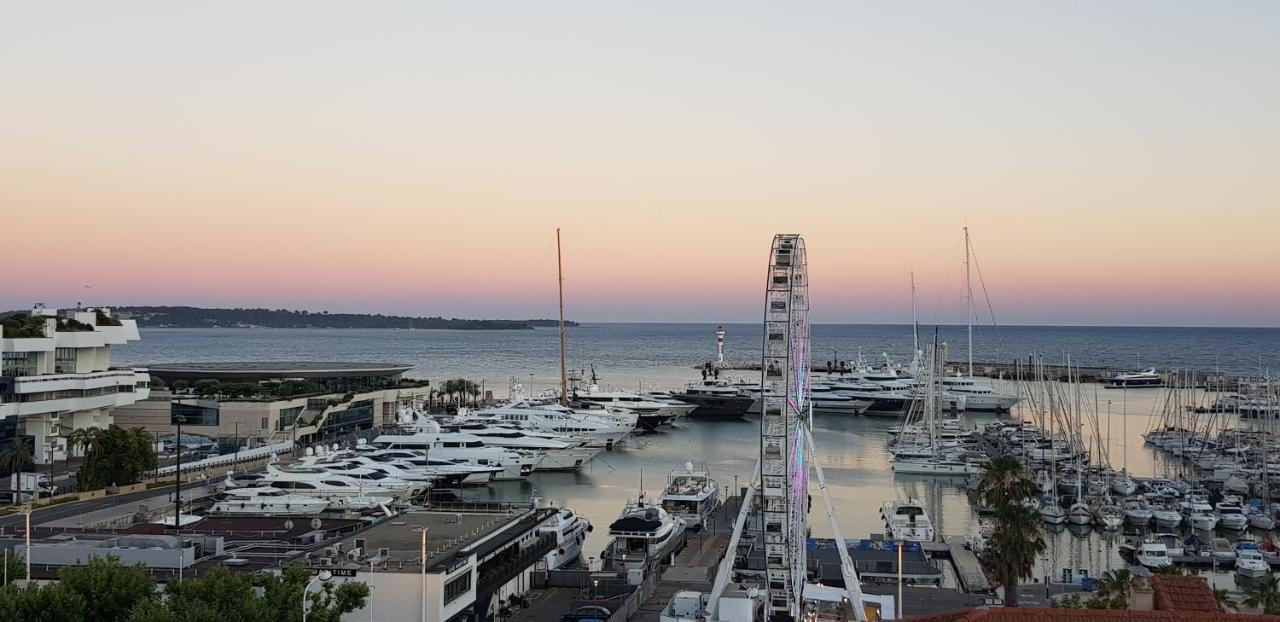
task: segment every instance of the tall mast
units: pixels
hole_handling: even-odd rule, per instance
[[[916,290],[914,282],[914,272],[910,272],[911,292],[911,297],[913,317],[913,358],[918,358],[920,347],[919,342],[918,321],[916,301]]]
[[[973,297],[970,274],[970,244],[968,228],[964,226],[965,248],[965,268],[966,290],[966,316],[968,336],[968,377],[973,378]]]
[[[564,313],[563,270],[561,252],[561,242],[560,229],[556,228],[559,301],[559,321],[560,355],[561,405],[568,405],[566,359],[566,339]]]

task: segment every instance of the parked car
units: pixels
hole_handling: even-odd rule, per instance
[[[565,614],[560,618],[560,622],[606,622],[611,615],[611,611],[605,607],[593,605],[589,605],[577,608]]]

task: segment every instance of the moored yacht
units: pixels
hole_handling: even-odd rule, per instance
[[[651,431],[662,425],[666,424],[678,417],[692,412],[697,406],[680,402],[657,401],[635,393],[620,391],[605,391],[593,384],[585,390],[574,390],[572,402],[591,403],[633,411],[639,415],[637,425],[640,429]]]
[[[726,380],[714,379],[707,379],[697,383],[690,384],[683,391],[672,394],[676,399],[694,405],[695,409],[689,413],[690,417],[712,419],[732,419],[741,418],[752,405],[753,399],[743,394],[732,384]]]
[[[886,532],[893,540],[900,541],[932,542],[936,536],[934,527],[922,503],[908,499],[891,501],[884,503],[881,509],[881,517],[885,524]]]
[[[686,462],[683,470],[674,470],[669,474],[667,485],[660,498],[661,506],[672,515],[683,520],[689,529],[699,529],[707,524],[721,503],[719,486],[706,470],[695,470],[693,462]]]
[[[984,386],[978,383],[972,377],[958,376],[945,376],[941,378],[944,394],[962,397],[959,409],[971,411],[1005,412],[1010,410],[1022,400],[1018,397],[1001,394],[988,386]]]
[[[556,548],[548,553],[544,558],[547,565],[547,570],[556,570],[571,564],[580,558],[582,545],[588,532],[592,530],[589,520],[585,517],[576,514],[568,508],[563,508],[538,529],[538,533],[554,533],[557,541]]]
[[[1139,387],[1159,387],[1163,385],[1163,380],[1156,372],[1154,368],[1150,368],[1144,371],[1119,374],[1109,379],[1107,387],[1126,387],[1130,388]]]
[[[433,421],[428,420],[419,424],[413,431],[408,433],[379,435],[369,444],[378,449],[410,449],[428,452],[433,457],[451,460],[459,460],[483,466],[499,466],[503,468],[503,474],[495,479],[524,479],[533,471],[538,459],[535,455],[517,453],[495,447],[489,447],[477,436],[466,434],[441,432],[439,426]]]
[[[290,493],[280,489],[265,486],[249,488],[234,488],[218,494],[210,512],[215,514],[230,515],[278,516],[301,516],[317,514],[329,508],[330,502],[314,497]]]
[[[684,520],[674,516],[658,505],[646,503],[642,495],[640,500],[626,506],[618,519],[609,525],[609,533],[614,539],[603,553],[601,558],[605,568],[622,571],[644,567],[651,560],[665,558],[678,549],[683,540],[686,527]]]

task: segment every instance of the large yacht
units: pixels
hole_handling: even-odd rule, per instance
[[[572,402],[591,403],[633,411],[639,415],[637,425],[640,429],[651,431],[664,424],[668,423],[678,417],[692,412],[696,407],[692,404],[660,402],[639,394],[622,391],[604,391],[592,383],[586,390],[574,390]]]
[[[835,390],[829,385],[815,385],[811,387],[810,397],[814,414],[837,415],[844,415],[849,416],[861,414],[873,404],[873,400],[849,395]]]
[[[687,528],[696,529],[705,526],[721,503],[719,485],[711,478],[706,470],[695,470],[693,462],[686,462],[683,470],[673,470],[669,475],[667,485],[661,496],[661,506],[673,515],[684,520]]]
[[[486,445],[481,438],[468,434],[441,432],[433,421],[424,421],[410,433],[378,435],[370,444],[378,449],[409,449],[425,451],[434,457],[452,460],[460,460],[483,466],[499,466],[504,469],[503,473],[494,479],[511,480],[524,479],[533,471],[539,458],[535,455],[518,453]]]
[[[570,437],[533,431],[527,431],[505,424],[492,425],[479,422],[473,422],[449,427],[447,431],[470,434],[480,438],[487,446],[510,450],[515,452],[532,454],[536,459],[534,470],[577,470],[589,461],[604,448],[587,447],[587,439]]]
[[[592,530],[589,520],[585,517],[576,514],[571,510],[566,508],[561,510],[538,529],[538,533],[555,533],[557,541],[557,545],[555,549],[547,553],[544,559],[547,565],[547,570],[556,570],[571,564],[580,558],[582,546],[587,533]]]
[[[1155,368],[1151,368],[1144,371],[1138,372],[1118,374],[1110,379],[1108,385],[1110,387],[1158,387],[1163,386],[1163,379],[1156,372]]]
[[[649,560],[665,558],[678,549],[682,541],[686,525],[683,519],[674,516],[658,505],[646,503],[642,496],[639,501],[628,504],[617,520],[610,524],[609,533],[613,538],[612,544],[601,555],[606,568],[616,570],[627,570],[644,567]]]
[[[358,455],[366,456],[380,462],[390,462],[400,465],[408,465],[420,467],[432,467],[444,473],[456,473],[465,474],[462,484],[483,484],[493,481],[505,471],[502,467],[494,465],[482,465],[437,458],[428,455],[425,451],[408,449],[379,449],[360,439],[353,451]]]
[[[409,486],[399,490],[390,490],[368,486],[362,481],[314,467],[285,470],[268,463],[265,474],[246,477],[228,477],[227,488],[246,487],[270,487],[325,500],[339,507],[364,508],[390,504],[402,500],[407,501],[410,497]]]
[[[218,495],[210,513],[228,515],[278,516],[301,516],[317,514],[329,508],[330,502],[315,497],[291,493],[277,488],[267,487],[230,489]]]
[[[707,379],[700,382],[688,385],[683,392],[672,393],[676,399],[694,405],[695,409],[690,413],[691,417],[714,419],[729,419],[742,418],[754,401],[751,397],[744,395],[730,381],[717,379]]]
[[[930,542],[934,540],[936,535],[931,521],[923,505],[913,500],[897,500],[884,503],[881,509],[881,516],[885,524],[887,533],[894,541],[911,541]]]
[[[471,413],[460,413],[456,419],[463,421],[473,418],[487,418],[500,420],[527,430],[587,438],[586,446],[610,449],[622,443],[635,427],[637,416],[633,413],[612,413],[608,416],[579,412],[557,404],[535,404],[521,399],[495,408],[484,409]]]
[[[958,410],[1002,412],[1008,411],[1021,401],[1020,397],[1001,394],[989,387],[978,384],[974,378],[962,376],[945,376],[941,378],[944,394],[963,398]]]

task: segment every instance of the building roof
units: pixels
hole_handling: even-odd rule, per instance
[[[438,511],[418,511],[406,512],[362,532],[359,537],[364,538],[368,550],[388,549],[387,562],[417,562],[421,557],[421,531],[425,528],[428,533],[428,570],[434,573],[451,565],[461,557],[474,553],[482,557],[491,549],[500,547],[532,530],[556,512],[555,508],[539,508],[512,512]],[[505,530],[509,532],[493,541],[477,544],[492,534]]]
[[[1277,618],[1270,616],[1229,613],[1218,611],[1167,611],[1079,609],[1057,608],[1015,608],[993,607],[988,610],[980,609],[957,610],[925,616],[906,618],[910,622],[1124,622],[1132,621],[1157,622],[1272,622]]]
[[[1152,589],[1155,609],[1166,611],[1219,611],[1220,609],[1213,591],[1203,577],[1193,576],[1177,576],[1156,574],[1150,580]]]
[[[152,374],[166,380],[188,380],[211,379],[234,380],[264,380],[284,378],[320,378],[382,376],[392,376],[404,373],[415,366],[409,364],[365,362],[273,361],[233,361],[223,362],[158,363],[147,366]]]

